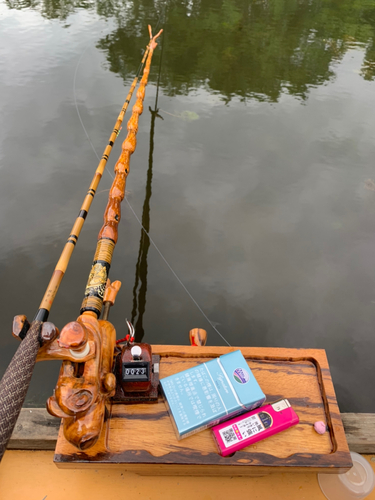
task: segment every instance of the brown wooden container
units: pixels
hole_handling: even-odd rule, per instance
[[[304,471],[331,473],[342,473],[347,471],[352,465],[328,364],[325,350],[308,349],[166,346],[154,345],[152,349],[154,354],[160,355],[160,378],[176,373],[229,352],[240,349],[267,398],[266,403],[287,397],[300,419],[298,425],[237,452],[231,457],[222,458],[218,455],[210,429],[179,441],[176,439],[170,418],[162,398],[156,405],[112,405],[100,438],[96,445],[85,452],[80,452],[66,441],[60,429],[54,460],[58,467],[74,468],[91,467],[117,467],[144,475],[223,475],[236,476],[263,475],[271,472]],[[320,420],[328,425],[329,432],[319,436],[313,429],[313,423]]]

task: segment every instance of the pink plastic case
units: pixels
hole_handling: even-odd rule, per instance
[[[292,408],[288,400],[284,399],[271,404],[266,405],[213,427],[212,431],[221,456],[225,457],[252,444],[284,430],[299,423],[299,418]]]

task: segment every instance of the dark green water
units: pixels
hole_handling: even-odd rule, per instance
[[[326,348],[341,411],[375,412],[373,392],[375,337],[375,0],[299,1],[192,0],[182,2],[25,0],[0,2],[0,225],[1,327],[0,375],[18,346],[10,334],[13,315],[26,314],[33,319],[98,163],[77,112],[97,153],[101,156],[137,68],[147,41],[147,23],[164,28],[164,35],[155,54],[126,195],[137,216],[142,219],[157,247],[209,320],[232,345]],[[124,283],[110,317],[121,338],[125,335],[125,317],[134,321],[138,337],[153,343],[187,344],[189,329],[199,326],[208,330],[210,345],[224,344],[143,232],[125,201],[119,236],[110,276]],[[77,317],[90,268],[112,177],[105,174],[49,318],[59,327]],[[56,384],[59,362],[37,365],[26,404],[42,406]],[[111,172],[126,133],[124,128],[107,165]]]

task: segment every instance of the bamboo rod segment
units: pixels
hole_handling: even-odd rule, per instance
[[[84,297],[81,308],[80,314],[93,312],[99,317],[102,309],[103,299],[107,281],[113,253],[118,237],[118,226],[121,216],[121,203],[125,195],[126,180],[130,169],[130,157],[135,150],[136,146],[136,137],[138,130],[138,125],[139,117],[143,111],[143,103],[153,52],[157,45],[156,40],[160,35],[162,31],[161,29],[158,34],[153,37],[149,46],[149,52],[143,74],[137,94],[137,99],[132,110],[132,115],[128,122],[127,127],[128,133],[126,138],[122,145],[122,151],[114,169],[116,175],[110,190],[107,206],[104,215],[104,222],[98,236],[98,241],[93,263],[87,283]],[[150,34],[151,36],[151,28],[149,27]]]
[[[139,78],[138,74],[134,79],[115,125],[110,136],[109,141],[105,149],[82,205],[78,216],[76,220],[56,266],[39,308],[39,311],[43,310],[39,317],[42,321],[46,319],[50,310],[61,282],[63,278],[75,246],[94,197],[98,186],[104,172],[106,164],[115,142],[119,134],[124,117],[135,88]],[[149,43],[143,56],[140,67],[142,67],[149,53]],[[150,44],[153,37],[150,35]]]

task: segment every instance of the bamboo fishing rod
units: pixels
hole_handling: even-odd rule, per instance
[[[106,286],[113,253],[118,237],[118,225],[121,218],[121,203],[125,196],[126,180],[130,170],[130,158],[136,147],[136,137],[138,130],[139,117],[143,111],[143,104],[153,52],[157,45],[156,40],[164,30],[160,30],[151,40],[149,48],[149,52],[140,85],[136,95],[137,99],[132,109],[132,115],[128,122],[127,127],[128,133],[126,138],[122,145],[122,151],[118,160],[114,168],[115,174],[115,178],[110,189],[108,201],[104,215],[104,223],[99,233],[97,245],[91,270],[86,287],[85,293],[80,312],[80,314],[90,314],[100,317],[103,302],[103,298]],[[151,29],[149,25],[150,33],[151,35]]]
[[[109,141],[105,149],[80,210],[79,214],[74,224],[70,234],[56,266],[35,318],[35,320],[46,321],[53,302],[65,272],[89,210],[98,186],[103,174],[110,154],[121,129],[122,122],[134,91],[138,81],[140,72],[149,53],[149,45],[148,45],[143,56],[140,66],[140,70],[134,79],[115,125],[110,136]],[[150,31],[150,42],[152,38]]]
[[[115,177],[109,192],[108,200],[104,215],[104,222],[99,232],[96,249],[79,316],[76,321],[70,322],[62,329],[59,337],[40,351],[40,356],[46,359],[62,358],[63,362],[54,393],[47,401],[47,409],[50,414],[63,419],[63,433],[66,440],[81,450],[86,450],[96,443],[100,435],[105,415],[106,401],[116,393],[116,378],[113,372],[114,350],[116,339],[115,327],[107,321],[98,321],[104,301],[108,302],[108,293],[116,282],[111,285],[108,278],[113,253],[118,237],[118,227],[121,216],[121,203],[125,196],[126,181],[130,170],[130,158],[135,150],[139,118],[143,111],[143,104],[153,52],[157,45],[156,40],[160,35],[161,30],[151,41],[146,63],[131,116],[127,125],[127,135],[119,158],[114,168]],[[114,302],[116,292],[112,296]]]
[[[0,383],[0,462],[3,456],[24,401],[31,379],[39,348],[48,340],[49,335],[48,330],[55,329],[53,325],[46,323],[54,299],[67,267],[85,220],[115,141],[119,133],[123,119],[138,80],[139,73],[134,80],[111,135],[98,166],[73,228],[54,271],[37,313],[30,326],[25,316],[19,317],[22,324],[18,324],[19,329],[18,336],[22,341],[12,359]],[[156,46],[155,40],[161,32],[156,37],[152,37],[151,27],[149,26],[150,41],[143,56],[140,68],[141,69],[147,57],[148,74],[153,51]],[[47,324],[46,330],[43,335],[43,329]]]
[[[156,117],[163,119],[159,114],[158,103],[160,79],[164,46],[165,44],[165,37],[161,50],[155,100],[154,109],[149,108],[151,115],[150,135],[149,160],[145,193],[145,197],[143,205],[141,223],[141,236],[139,246],[138,257],[136,266],[135,279],[133,290],[133,304],[131,320],[131,324],[134,325],[136,342],[141,342],[144,336],[143,317],[145,311],[147,287],[147,265],[148,251],[151,243],[148,234],[150,230],[150,201],[152,193],[153,161],[155,125]]]

